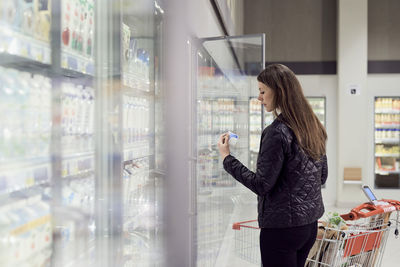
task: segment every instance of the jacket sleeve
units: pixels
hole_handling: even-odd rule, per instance
[[[224,160],[223,164],[226,171],[230,174],[238,181],[258,195],[260,196],[264,196],[268,194],[274,186],[280,174],[284,160],[284,140],[281,133],[278,129],[272,128],[269,132],[262,137],[259,155],[258,156],[259,158],[257,162],[257,169],[256,173],[251,171],[241,163],[241,162],[231,155],[227,156]]]
[[[322,161],[322,168],[321,183],[323,186],[326,182],[328,174],[328,170],[327,157],[328,156],[324,155]]]

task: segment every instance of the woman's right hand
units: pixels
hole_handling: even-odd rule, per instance
[[[220,155],[223,161],[225,158],[225,157],[229,155],[230,154],[230,150],[228,140],[229,142],[229,134],[227,133],[223,133],[225,134],[220,135],[218,143],[218,147]]]

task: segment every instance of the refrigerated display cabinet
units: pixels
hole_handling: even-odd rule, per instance
[[[93,77],[74,69],[66,75],[60,75],[64,71],[58,63],[64,51],[61,47],[61,30],[55,26],[64,19],[59,16],[52,16],[61,10],[60,3],[43,0],[35,1],[1,1],[2,6],[0,20],[1,109],[0,164],[0,197],[3,220],[1,226],[2,236],[0,266],[39,266],[76,264],[78,259],[81,264],[90,264],[94,251],[94,92],[92,85]],[[88,9],[93,1],[79,2],[79,11]],[[86,20],[79,20],[74,27],[90,29]],[[79,52],[75,51],[69,55],[72,60],[80,57]],[[78,36],[82,42],[87,41],[87,36]],[[93,59],[91,54],[86,59]],[[86,19],[92,18],[89,14]]]
[[[194,140],[198,140],[195,149],[197,161],[195,173],[195,193],[191,198],[195,203],[197,215],[195,233],[196,266],[216,266],[227,263],[222,260],[228,255],[222,248],[233,241],[229,234],[230,224],[235,217],[240,213],[242,200],[253,202],[255,211],[255,195],[248,195],[248,190],[235,180],[223,170],[223,164],[218,152],[217,144],[219,136],[223,133],[230,131],[239,135],[239,140],[235,146],[231,146],[231,153],[240,160],[243,164],[248,165],[251,146],[249,140],[252,129],[252,123],[249,119],[248,113],[252,107],[248,101],[251,88],[249,80],[250,75],[246,70],[246,62],[257,62],[258,72],[263,69],[264,35],[201,39],[201,47],[194,51],[197,68],[196,86],[197,106],[197,123]]]
[[[163,123],[162,112],[162,91],[159,85],[160,60],[160,45],[162,26],[162,7],[152,1],[125,1],[122,16],[122,82],[123,88],[122,93],[123,113],[122,117],[124,178],[122,187],[124,191],[123,198],[123,254],[126,259],[125,266],[156,266],[161,265],[161,238],[160,234],[161,202],[160,186],[158,182],[159,172],[163,169],[162,152]]]
[[[400,159],[400,97],[375,97],[374,126],[375,135],[374,139],[375,153],[375,188],[400,189],[400,169],[399,165]]]
[[[0,8],[0,229],[3,242],[0,242],[0,266],[131,266],[135,264],[150,266],[161,264],[161,247],[158,236],[160,221],[160,187],[156,185],[164,167],[162,146],[163,131],[162,122],[162,111],[163,93],[159,86],[160,42],[162,27],[162,7],[153,1],[35,0],[30,1],[0,0]]]
[[[306,98],[309,102],[314,112],[322,124],[323,125],[326,127],[326,98],[324,97],[318,97],[310,96],[306,96]]]
[[[35,0],[0,0],[0,109],[0,230],[4,238],[0,245],[0,266],[158,266],[163,264],[161,197],[163,188],[162,182],[166,166],[164,159],[164,93],[161,86],[163,11],[162,3],[153,1]],[[247,165],[249,159],[248,86],[246,80],[246,62],[258,62],[260,71],[263,67],[264,40],[262,36],[202,39],[202,48],[195,52],[198,62],[197,89],[198,111],[204,108],[194,139],[196,166],[194,203],[198,211],[193,242],[197,249],[192,256],[200,267],[221,261],[221,248],[229,239],[225,234],[234,215],[239,213],[243,188],[222,172],[220,159],[216,154],[216,138],[221,131],[232,130],[241,138],[232,152]]]
[[[263,107],[260,102],[257,98],[250,98],[249,105],[249,124],[250,122],[249,129],[249,165],[252,171],[256,171],[256,163],[257,161],[261,135],[262,131],[262,124],[261,117]],[[257,79],[254,76],[253,79]]]

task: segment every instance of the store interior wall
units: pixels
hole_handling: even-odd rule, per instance
[[[368,101],[366,89],[367,77],[367,2],[362,0],[349,1],[343,0],[338,0],[338,7],[338,104],[337,108],[338,124],[337,135],[338,159],[337,202],[341,205],[345,205],[348,203],[357,203],[366,200],[360,190],[360,185],[343,184],[343,176],[344,168],[349,167],[361,167],[363,178],[365,179],[368,157],[374,157],[367,154],[367,142],[366,133],[368,132],[367,115],[367,105]],[[358,87],[361,91],[359,95],[352,95],[348,92],[353,85]],[[374,116],[372,112],[370,116]]]
[[[266,62],[287,61],[336,61],[336,0],[304,0],[300,1],[282,0],[253,0],[251,1],[245,1],[244,8],[245,15],[244,22],[244,34],[266,33]]]
[[[188,27],[191,35],[200,38],[220,36],[224,35],[222,28],[212,7],[211,0],[190,0],[190,4],[188,4],[188,17],[190,18]],[[242,35],[244,32],[244,0],[231,0],[227,1],[226,0],[227,6],[231,8],[229,12],[230,19],[233,24],[228,27],[230,28],[229,35]]]
[[[231,36],[238,35],[242,35],[243,31],[244,21],[243,23],[244,15],[244,0],[208,0],[214,5],[223,25],[224,31],[227,35]]]
[[[192,37],[204,38],[207,37],[222,36],[223,32],[210,2],[210,0],[190,0],[190,4],[187,5],[189,10],[188,11],[188,18],[190,18],[188,22],[189,34]]]
[[[244,33],[244,0],[231,0],[235,7],[233,14],[233,19],[235,26],[235,35],[243,35]]]
[[[368,0],[368,60],[400,60],[400,36],[399,32],[400,18],[399,14],[400,8],[400,1],[394,0]]]

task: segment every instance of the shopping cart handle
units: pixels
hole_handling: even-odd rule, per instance
[[[240,222],[236,223],[233,223],[232,228],[234,230],[240,230]]]
[[[397,200],[385,199],[380,200],[388,203],[396,207],[397,210],[400,210],[400,201]]]
[[[394,211],[396,210],[400,210],[400,201],[385,199],[383,199],[379,202],[385,202],[385,204],[381,205],[375,205],[371,203],[364,203],[355,208],[352,209],[349,213],[340,215],[344,220],[357,220],[357,219],[370,217],[379,214],[381,214]],[[367,210],[367,212],[366,212],[362,210]]]
[[[355,217],[356,219],[357,215],[355,212],[351,212],[349,213],[340,215],[345,221],[356,220]]]
[[[256,229],[260,229],[258,227],[247,225],[245,224],[257,222],[257,220],[247,220],[249,221],[245,221],[233,223],[232,228],[234,230],[240,230],[241,227]]]

